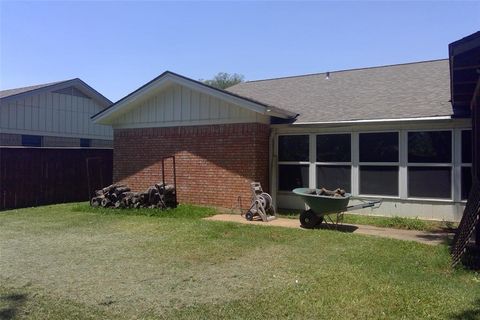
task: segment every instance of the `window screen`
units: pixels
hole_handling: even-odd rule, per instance
[[[408,162],[415,163],[451,163],[452,157],[452,138],[451,131],[426,131],[422,132],[408,132]]]
[[[397,132],[388,132],[386,133],[360,133],[359,138],[359,149],[360,162],[399,162],[399,137]]]
[[[278,136],[279,161],[309,161],[309,135],[293,135],[291,136]]]
[[[308,187],[309,183],[309,165],[279,165],[279,190],[286,191],[290,191],[296,188],[303,187]]]
[[[324,135],[317,135],[316,140],[317,153],[316,157],[316,161],[321,162],[351,162],[351,139],[350,134],[326,134]]]
[[[438,198],[451,199],[451,167],[408,167],[408,193],[409,197],[434,198]]]
[[[461,170],[461,199],[464,200],[468,199],[469,193],[472,186],[472,168],[470,167],[462,167]]]
[[[80,147],[87,148],[89,148],[91,145],[91,140],[89,139],[85,139],[81,138],[80,141]]]
[[[472,131],[470,130],[463,130],[461,134],[461,145],[462,147],[461,154],[462,163],[471,163],[472,161],[472,136],[471,138]]]
[[[42,145],[42,136],[30,135],[22,135],[22,146],[37,147],[41,147]]]
[[[359,170],[360,178],[360,194],[369,195],[377,195],[398,196],[398,166],[360,166]]]
[[[328,166],[317,166],[317,188],[321,188],[323,187],[328,189],[333,190],[337,188],[341,188],[347,191],[347,192],[351,192],[351,166]]]

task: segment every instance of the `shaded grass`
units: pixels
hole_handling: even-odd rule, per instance
[[[0,309],[14,309],[18,318],[37,319],[128,319],[132,318],[191,319],[223,318],[238,319],[443,319],[479,316],[477,302],[480,297],[480,275],[463,270],[451,270],[448,248],[444,245],[433,247],[417,243],[342,233],[328,230],[303,230],[235,224],[200,219],[209,210],[194,207],[173,209],[168,215],[160,214],[152,216],[127,212],[112,213],[93,210],[84,204],[69,204],[0,212],[0,296],[23,295],[25,302],[0,301]]]
[[[204,207],[182,204],[174,209],[169,208],[164,210],[157,208],[148,208],[126,209],[121,209],[97,207],[92,207],[87,203],[78,203],[71,206],[71,211],[76,212],[82,212],[106,214],[131,215],[137,215],[159,217],[163,218],[188,219],[196,219],[203,218],[214,215],[217,211],[215,209],[208,207]]]
[[[446,221],[440,221],[424,220],[417,218],[411,218],[395,216],[391,217],[374,216],[355,214],[344,214],[343,223],[351,224],[370,225],[379,227],[400,229],[407,230],[414,230],[434,232],[453,232],[458,225],[457,223]],[[279,216],[281,217],[295,219],[299,219],[299,211],[293,210],[280,210]]]

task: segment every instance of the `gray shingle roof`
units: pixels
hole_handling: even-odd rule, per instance
[[[35,90],[54,85],[64,82],[67,82],[71,80],[66,80],[64,81],[60,81],[49,83],[36,85],[25,87],[10,89],[0,91],[0,98],[4,98],[15,95]]]
[[[385,119],[443,116],[452,115],[452,107],[450,102],[449,71],[449,61],[445,60],[439,60],[369,68],[330,72],[329,80],[325,73],[247,82],[235,85],[226,90],[261,102],[294,112],[299,113],[296,122],[320,122]]]

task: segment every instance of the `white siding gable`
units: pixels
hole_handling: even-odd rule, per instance
[[[114,128],[158,127],[189,125],[221,124],[224,123],[247,123],[252,122],[269,123],[269,117],[248,109],[231,103],[205,93],[200,92],[178,84],[171,84],[149,98],[135,102],[135,106],[127,112],[116,117],[112,122]]]
[[[103,109],[101,105],[93,99],[48,91],[43,91],[36,94],[7,100],[0,102],[0,132],[4,133],[27,134],[49,136],[76,137],[80,138],[103,139],[113,140],[112,130],[109,126],[94,124],[90,117]]]

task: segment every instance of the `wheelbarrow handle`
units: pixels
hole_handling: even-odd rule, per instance
[[[367,201],[365,199],[357,198],[357,200],[364,201],[363,203],[355,205],[349,206],[346,209],[346,211],[350,211],[357,210],[365,208],[372,207],[378,208],[381,205],[382,201],[381,199],[375,199]]]

